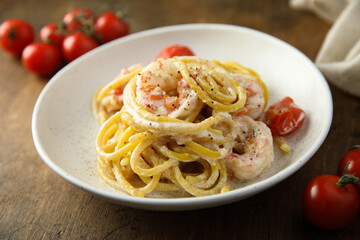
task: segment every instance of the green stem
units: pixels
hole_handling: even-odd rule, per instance
[[[12,39],[16,39],[17,37],[17,36],[16,32],[15,27],[11,27],[9,34],[9,37]]]
[[[354,145],[350,150],[350,151],[358,149],[360,149],[360,145]]]
[[[360,179],[352,174],[348,174],[346,173],[349,165],[349,163],[347,163],[344,169],[343,175],[340,178],[336,184],[338,187],[342,187],[348,184],[353,184],[359,187],[360,187]]]

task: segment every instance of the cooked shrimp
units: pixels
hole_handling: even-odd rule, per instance
[[[269,168],[274,159],[272,135],[270,129],[262,122],[254,120],[246,115],[242,115],[234,118],[236,130],[236,142],[232,152],[225,158],[225,164],[230,172],[236,177],[241,180],[246,180],[254,178],[264,171]]]
[[[110,116],[119,111],[120,111],[123,105],[123,98],[122,94],[113,94],[105,96],[103,99],[102,99],[100,104],[105,111],[105,112],[109,114]]]
[[[173,117],[171,118],[185,119],[202,103],[196,94],[182,77],[182,76],[176,67],[170,60],[158,59],[143,69],[143,71],[138,76],[136,84],[137,86],[136,91],[138,103],[154,114],[159,115]]]
[[[124,84],[115,89],[111,90],[108,94],[101,99],[99,103],[99,108],[105,111],[106,112],[108,116],[110,116],[119,111],[120,111],[123,105],[123,92],[126,85],[126,83],[124,83]],[[121,70],[120,74],[116,77],[115,81],[120,78],[142,67],[140,66],[142,65],[137,64],[129,67],[130,68],[125,68]]]
[[[240,73],[237,73],[233,74],[234,77],[240,84],[244,89],[246,93],[247,99],[245,105],[240,112],[234,113],[238,115],[242,115],[244,114],[249,116],[254,119],[258,119],[261,115],[262,114],[265,107],[265,98],[264,91],[261,85],[256,79],[251,77],[252,76],[247,76]]]

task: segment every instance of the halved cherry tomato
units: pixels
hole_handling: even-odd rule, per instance
[[[109,11],[103,13],[96,19],[95,24],[95,33],[98,34],[101,42],[104,43],[111,41],[129,34],[129,28],[126,22],[125,22],[114,13]]]
[[[161,58],[166,59],[171,58],[177,56],[195,56],[194,52],[188,47],[186,46],[176,44],[167,47],[162,50],[161,51],[157,57],[157,59]]]
[[[25,67],[30,71],[34,73],[39,75],[46,76],[54,74],[60,68],[61,64],[61,54],[59,49],[52,44],[44,43],[32,43],[25,48],[22,55],[22,61]]]
[[[360,178],[360,145],[356,146],[351,150],[344,155],[341,159],[338,165],[338,171],[337,173],[340,177],[344,172],[344,170],[347,164],[349,163],[346,173],[348,174],[352,174],[357,177]]]
[[[5,21],[0,25],[0,44],[3,49],[8,52],[12,54],[17,56],[21,55],[22,51],[26,46],[34,41],[34,31],[32,26],[27,22],[23,20],[19,19],[9,19]]]
[[[321,175],[309,181],[305,187],[302,194],[302,207],[304,215],[311,223],[320,228],[327,229],[338,229],[343,228],[352,222],[356,217],[359,211],[360,204],[359,195],[356,187],[352,184],[348,184],[344,186],[338,186],[337,184],[340,178],[339,176],[329,175]]]
[[[265,119],[267,124],[271,130],[272,134],[275,136],[285,136],[290,134],[300,127],[303,123],[305,119],[305,112],[294,103],[293,99],[289,97],[285,97],[280,101],[269,107],[265,114]]]
[[[76,32],[66,36],[62,44],[62,51],[63,55],[68,62],[70,62],[89,51],[97,47],[98,43],[92,38],[88,36],[81,32]]]
[[[40,41],[48,43],[56,44],[54,45],[61,47],[63,41],[65,36],[59,27],[57,23],[54,22],[46,24],[44,27],[42,27],[40,31],[39,36]]]
[[[63,18],[63,23],[65,24],[66,28],[67,31],[71,32],[76,31],[82,28],[83,24],[84,21],[89,20],[93,17],[93,13],[92,10],[88,9],[76,8],[65,14],[65,15]]]

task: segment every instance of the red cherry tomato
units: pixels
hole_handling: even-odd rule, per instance
[[[98,34],[102,43],[105,43],[124,36],[129,34],[129,28],[126,22],[125,22],[114,13],[109,11],[103,13],[96,19],[95,24],[95,33]]]
[[[65,24],[66,28],[67,31],[72,32],[81,29],[82,25],[83,27],[83,22],[92,18],[93,17],[93,13],[90,9],[86,9],[76,8],[65,14],[65,15],[63,18],[63,23]]]
[[[87,52],[97,47],[98,43],[92,38],[88,36],[81,32],[76,32],[66,36],[63,42],[62,47],[62,51],[63,55],[68,62],[70,62]]]
[[[311,223],[320,228],[327,229],[338,229],[343,228],[352,222],[358,214],[360,204],[359,195],[356,188],[353,184],[348,184],[342,187],[336,185],[340,177],[332,175],[321,175],[309,181],[305,187],[302,194],[302,207],[304,215]]]
[[[43,42],[55,44],[57,46],[61,47],[62,43],[63,40],[65,36],[64,35],[59,28],[57,23],[53,22],[54,23],[50,23],[41,28],[39,35],[39,39]]]
[[[176,44],[167,47],[162,50],[157,57],[157,59],[160,58],[166,59],[171,58],[177,56],[195,56],[194,52],[189,48],[186,46]]]
[[[60,68],[61,64],[61,55],[60,50],[56,47],[50,44],[46,43],[32,43],[25,48],[22,54],[22,61],[25,67],[30,71],[36,74],[44,76],[48,76],[54,74]]]
[[[341,159],[338,165],[338,172],[337,172],[339,176],[343,175],[345,167],[346,167],[347,163],[349,163],[346,173],[347,174],[352,174],[357,177],[360,178],[360,146],[355,146],[355,147],[344,155]]]
[[[17,56],[21,55],[22,51],[26,46],[34,41],[34,31],[32,26],[27,22],[23,20],[19,19],[10,19],[3,22],[0,26],[0,44],[3,49],[8,52],[12,54]]]
[[[290,134],[299,128],[303,123],[305,119],[305,112],[296,105],[293,100],[289,97],[285,97],[280,101],[269,107],[267,111],[265,112],[265,116],[266,122],[274,136],[285,136]]]

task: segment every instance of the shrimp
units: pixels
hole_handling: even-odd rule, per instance
[[[243,115],[235,118],[234,117],[236,133],[235,144],[232,151],[224,160],[228,170],[236,177],[241,180],[248,180],[254,178],[270,167],[270,166],[274,159],[273,145],[273,141],[270,129],[262,122],[254,120],[248,116]]]
[[[265,106],[265,98],[264,91],[260,83],[255,79],[249,76],[244,75],[240,73],[236,73],[232,75],[240,84],[244,89],[246,93],[247,99],[245,105],[240,111],[235,113],[235,115],[242,115],[244,114],[254,119],[258,119],[260,117],[264,110]]]
[[[195,109],[199,109],[199,107],[202,103],[195,93],[187,83],[180,73],[180,72],[171,61],[162,59],[157,59],[146,67],[138,76],[136,84],[136,98],[139,104],[154,114],[164,116],[181,119],[185,119],[194,112]]]
[[[111,90],[108,94],[101,99],[99,103],[99,108],[103,110],[107,113],[108,116],[110,116],[121,110],[123,106],[123,93],[125,86],[126,88],[126,83],[124,83],[124,84],[115,89]],[[130,68],[125,68],[121,70],[120,74],[116,77],[114,81],[142,67],[141,66],[140,64],[136,64],[129,67]]]

